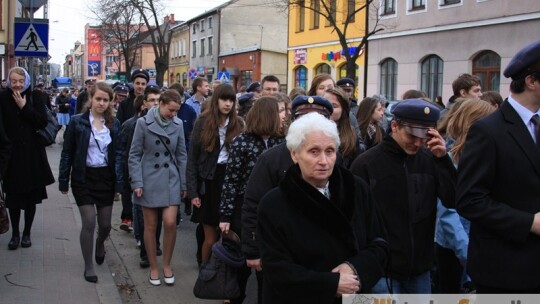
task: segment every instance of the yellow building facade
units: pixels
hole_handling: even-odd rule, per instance
[[[168,80],[169,86],[174,83],[180,83],[187,90],[191,83],[189,76],[190,43],[189,26],[187,23],[183,23],[171,28],[171,37],[169,53],[169,59]]]
[[[329,73],[336,81],[346,76],[346,62],[344,52],[353,52],[365,34],[366,14],[365,8],[355,13],[354,12],[365,4],[365,0],[306,0],[303,7],[291,4],[289,11],[288,38],[288,88],[302,87],[308,91],[312,78],[321,73]],[[336,23],[342,32],[344,31],[345,21],[348,15],[353,14],[354,16],[348,24],[346,35],[349,48],[344,50],[339,42],[339,38],[334,28],[327,20],[324,4],[334,12],[333,16],[337,21]],[[356,63],[357,67],[356,71],[357,97],[359,92],[363,92],[363,75],[365,58],[362,52]]]

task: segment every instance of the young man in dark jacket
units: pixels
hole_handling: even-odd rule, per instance
[[[421,99],[408,99],[397,104],[393,110],[395,118],[391,123],[391,134],[385,137],[382,143],[360,155],[352,164],[351,171],[365,180],[372,190],[384,222],[391,254],[391,263],[387,278],[382,278],[373,288],[372,293],[392,293],[386,279],[391,279],[394,293],[415,293],[420,294],[431,293],[430,272],[433,263],[434,247],[434,232],[436,215],[437,197],[441,199],[445,206],[453,206],[455,199],[456,170],[447,154],[444,138],[434,129],[440,114],[438,107]]]

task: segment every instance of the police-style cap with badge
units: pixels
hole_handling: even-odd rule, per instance
[[[127,94],[129,91],[129,87],[126,85],[128,84],[120,83],[115,86],[114,87],[113,91],[116,93],[121,94]]]
[[[143,69],[137,69],[132,72],[131,79],[133,82],[137,77],[141,77],[143,78],[148,82],[150,78],[149,75],[148,71],[147,71]]]
[[[336,82],[336,85],[342,88],[349,88],[353,89],[355,85],[355,83],[353,79],[349,78],[342,78]]]
[[[527,76],[536,72],[540,72],[540,40],[538,40],[526,46],[516,53],[511,60],[504,71],[504,76],[513,80],[523,79]]]
[[[423,138],[429,138],[428,131],[430,128],[434,128],[440,116],[440,111],[437,106],[427,101],[420,99],[408,99],[399,102],[393,107],[392,112],[399,124],[404,127],[406,132],[416,137]]]
[[[312,112],[316,112],[329,118],[333,111],[333,107],[331,103],[326,99],[320,96],[310,96],[300,95],[295,98],[292,102],[292,111],[294,117]]]
[[[88,79],[86,80],[85,80],[84,84],[87,85],[91,84],[95,84],[95,79]]]

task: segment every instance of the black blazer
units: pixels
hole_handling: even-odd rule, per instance
[[[216,167],[220,151],[220,146],[219,135],[215,141],[214,150],[210,152],[207,151],[202,148],[200,140],[202,131],[205,124],[205,118],[199,117],[195,122],[191,136],[190,148],[189,149],[186,173],[187,187],[187,193],[190,200],[196,197],[199,197],[203,195],[203,189],[202,182],[206,179],[213,180]]]
[[[540,211],[540,154],[527,128],[515,110],[509,103],[505,102],[498,111],[477,122],[470,128],[458,169],[457,200],[457,209],[460,214],[471,221],[470,237],[467,270],[475,283],[490,287],[510,289],[531,289],[540,287],[540,237],[529,232],[533,222],[534,214]]]

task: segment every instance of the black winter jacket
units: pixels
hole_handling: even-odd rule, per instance
[[[135,116],[136,112],[134,105],[135,95],[133,90],[130,90],[130,91],[127,98],[119,104],[118,110],[117,112],[116,117],[119,121],[121,125],[122,124],[130,118],[134,116]]]
[[[455,199],[455,187],[457,175],[456,170],[449,156],[437,158],[427,149],[421,148],[416,155],[408,156],[391,136],[386,136],[382,142],[359,156],[352,164],[351,171],[365,180],[373,192],[379,210],[384,221],[391,253],[391,265],[389,271],[389,276],[399,280],[406,279],[423,273],[431,269],[433,262],[433,252],[437,197],[441,199],[444,205],[453,207]]]
[[[71,182],[76,181],[79,183],[85,183],[86,165],[86,161],[91,131],[89,111],[72,116],[69,124],[64,134],[64,141],[59,168],[59,191],[68,191],[69,187],[69,178],[71,174]],[[108,166],[115,176],[116,183],[115,186],[115,192],[122,192],[123,176],[121,165],[122,152],[119,146],[119,142],[120,122],[115,118],[113,127],[110,131],[112,141],[108,147]]]

